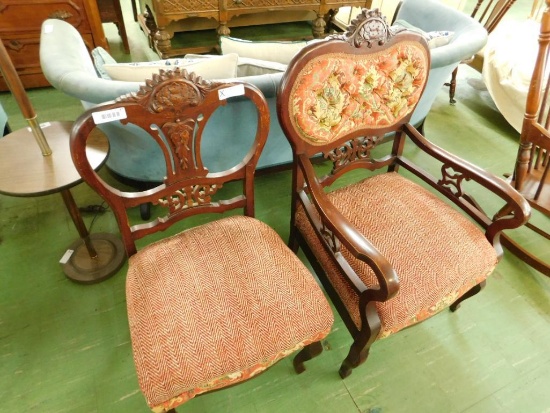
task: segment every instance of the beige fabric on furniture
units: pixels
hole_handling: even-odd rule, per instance
[[[236,383],[251,378],[279,360],[306,345],[324,338],[329,331],[331,323],[330,310],[322,293],[310,273],[296,256],[289,250],[275,231],[266,225],[251,218],[237,216],[202,225],[146,247],[130,258],[126,286],[128,314],[135,363],[140,386],[150,406],[177,405],[214,388]]]
[[[238,55],[234,53],[221,56],[213,56],[208,59],[171,59],[167,61],[144,62],[104,64],[103,68],[112,80],[116,80],[130,82],[143,82],[147,79],[152,78],[153,74],[158,74],[160,69],[167,70],[172,70],[178,67],[194,73],[206,80],[221,79],[228,79],[237,77],[237,71]]]
[[[540,29],[540,23],[534,20],[529,19],[524,21],[505,21],[490,35],[485,51],[482,75],[488,91],[498,109],[504,117],[517,131],[521,132],[528,90],[537,56],[538,46],[537,40]]]
[[[375,303],[382,327],[377,338],[383,338],[421,321],[448,307],[461,296],[486,278],[494,269],[498,261],[496,252],[480,230],[460,213],[425,189],[395,173],[389,173],[374,177],[329,193],[328,198],[337,209],[363,234],[369,234],[369,239],[383,255],[387,256],[399,276],[399,293],[391,300]],[[337,290],[352,317],[357,329],[361,328],[359,297],[347,283],[340,269],[333,264],[304,213],[301,207],[296,217],[296,224]],[[378,282],[371,268],[364,262],[357,259],[344,246],[342,254],[365,284],[371,288],[377,287]],[[386,199],[391,199],[395,208],[389,208]],[[479,278],[471,278],[471,274],[479,274]],[[471,257],[465,263],[462,257]],[[443,277],[442,268],[447,269]],[[403,246],[396,250],[395,245]]]

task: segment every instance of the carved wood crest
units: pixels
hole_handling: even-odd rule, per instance
[[[369,48],[376,43],[381,45],[387,42],[393,35],[384,15],[383,16],[378,8],[370,10],[364,8],[360,14],[351,22],[346,33],[342,35],[337,35],[336,37],[346,41],[355,47],[360,48],[365,42]]]

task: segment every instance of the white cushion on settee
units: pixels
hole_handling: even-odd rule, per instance
[[[270,74],[284,72],[288,66],[282,63],[262,60],[246,57],[238,56],[237,69],[236,77],[259,76],[257,75]],[[210,59],[212,55],[189,54],[185,55],[185,59]]]
[[[118,63],[102,48],[98,47],[92,51],[95,67],[98,74],[104,79],[140,82],[150,78],[161,69],[168,70],[178,67],[185,69],[189,72],[194,72],[205,80],[219,79],[217,80],[239,77],[256,76],[266,74],[280,73],[286,70],[286,64],[238,56],[234,53],[223,55],[210,55],[188,54],[181,58],[169,59],[150,62]]]
[[[315,42],[317,40],[307,41],[252,41],[235,38],[227,36],[220,36],[220,47],[223,55],[235,53],[242,57],[281,63],[287,65],[298,52],[306,45],[311,42]]]
[[[236,77],[237,73],[237,68],[238,56],[233,53],[222,56],[212,56],[208,59],[193,59],[181,58],[162,60],[150,62],[118,63],[104,63],[103,68],[111,80],[116,80],[142,82],[147,79],[151,79],[153,74],[158,74],[161,69],[168,70],[178,68],[185,69],[189,72],[193,72],[205,79],[223,79]]]
[[[488,91],[497,107],[506,120],[519,132],[521,131],[526,105],[527,96],[538,52],[538,38],[540,30],[540,22],[532,20],[520,21],[502,21],[497,28],[492,32],[485,48],[482,75]]]
[[[276,62],[287,65],[298,52],[305,46],[313,42],[321,41],[323,39],[317,39],[306,41],[252,41],[225,36],[220,36],[220,48],[223,55],[234,53],[238,54],[240,58],[251,58],[264,61]],[[426,39],[430,48],[439,47],[448,44],[451,40],[454,33],[450,31],[439,31],[425,32],[403,20],[398,20],[393,27],[408,29],[422,34]]]

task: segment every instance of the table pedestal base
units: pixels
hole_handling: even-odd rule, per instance
[[[88,242],[90,242],[97,254],[95,258],[91,256],[84,240],[80,239],[76,240],[68,249],[73,251],[67,262],[63,264],[63,271],[68,278],[76,282],[86,284],[91,284],[100,282],[114,275],[122,266],[126,258],[126,253],[122,241],[117,236],[106,233],[96,233],[88,235]]]

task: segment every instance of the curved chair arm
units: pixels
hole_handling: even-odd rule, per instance
[[[398,158],[398,162],[437,189],[476,220],[486,231],[486,237],[496,248],[500,248],[498,236],[502,230],[517,228],[526,223],[531,214],[531,207],[525,198],[507,182],[493,174],[452,154],[428,141],[411,125],[405,125],[406,133],[419,149],[442,163],[442,169],[452,169],[456,174],[451,177],[443,175],[442,180],[438,181],[427,179],[427,174],[403,157]],[[501,198],[506,204],[502,210],[507,212],[494,218],[489,218],[470,196],[462,192],[461,183],[463,179],[474,181]]]
[[[347,248],[354,257],[368,264],[378,279],[380,290],[369,289],[355,273],[347,261],[338,250],[333,249],[333,254],[341,265],[348,277],[348,281],[352,284],[363,300],[372,301],[385,301],[396,295],[399,289],[399,281],[397,273],[389,262],[369,241],[364,235],[357,231],[354,225],[345,218],[331,202],[319,184],[311,163],[306,155],[302,154],[297,156],[298,164],[304,175],[312,202],[308,200],[304,192],[302,191],[303,196],[302,201],[308,215],[313,211],[307,206],[313,204],[320,218],[321,225],[330,231],[334,237]]]

